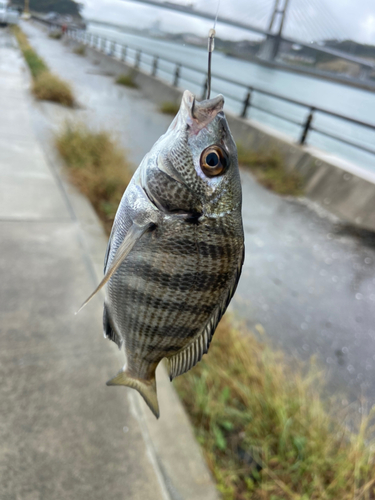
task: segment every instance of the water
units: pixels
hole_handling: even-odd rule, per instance
[[[375,93],[337,83],[279,70],[265,67],[257,64],[228,57],[219,52],[214,52],[212,70],[214,74],[235,80],[247,86],[252,86],[319,107],[365,122],[375,123]],[[190,90],[200,96],[204,79],[203,73],[207,70],[207,53],[204,49],[141,36],[124,32],[118,28],[105,26],[98,23],[92,23],[87,27],[89,32],[171,60],[172,62],[160,61],[157,75],[171,84],[176,62],[197,68],[201,73],[182,67],[179,86]],[[252,104],[256,106],[293,119],[299,124],[290,123],[253,107],[249,109],[248,117],[270,126],[290,136],[297,141],[302,133],[301,124],[305,121],[308,111],[304,108],[275,99],[255,92],[252,98]],[[324,114],[316,113],[313,122],[315,128],[360,144],[365,147],[374,148],[375,140],[375,131]],[[375,156],[313,131],[308,135],[308,144],[338,156],[375,173]],[[220,92],[225,96],[227,109],[239,115],[243,105],[230,96],[244,98],[247,89],[213,78],[212,83],[212,94]],[[143,53],[140,68],[150,72],[153,58]],[[136,51],[129,49],[127,55],[129,62],[135,61]]]

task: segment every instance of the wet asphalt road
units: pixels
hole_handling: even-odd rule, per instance
[[[246,242],[246,257],[242,277],[232,305],[237,314],[244,319],[253,331],[265,332],[265,337],[288,353],[304,359],[316,354],[319,363],[327,369],[327,380],[330,391],[342,394],[343,401],[355,399],[363,395],[375,403],[375,235],[364,231],[356,231],[305,200],[288,199],[277,196],[258,185],[248,172],[242,172],[243,188],[243,211]],[[48,39],[45,33],[38,28],[24,22],[23,27],[31,43],[54,71],[72,83],[79,100],[83,107],[72,112],[47,103],[38,103],[35,108],[35,128],[42,142],[51,142],[51,131],[56,130],[66,118],[84,121],[95,127],[102,127],[112,130],[127,150],[129,159],[136,165],[156,140],[166,129],[172,119],[159,113],[155,105],[143,98],[140,91],[116,86],[111,76],[100,74],[100,69],[83,57],[74,54],[59,41]]]

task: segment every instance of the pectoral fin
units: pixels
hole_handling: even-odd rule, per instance
[[[130,228],[125,237],[124,240],[119,247],[113,260],[104,277],[98,286],[82,305],[76,314],[81,311],[100,289],[106,284],[116,271],[128,255],[136,243],[141,237],[145,232],[152,228],[155,224],[151,222],[143,226],[140,226],[134,223]]]

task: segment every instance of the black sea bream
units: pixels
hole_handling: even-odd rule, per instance
[[[167,131],[156,143],[140,164],[124,194],[117,212],[108,245],[105,263],[105,277],[98,289],[107,282],[106,297],[104,307],[104,334],[120,347],[124,346],[126,360],[124,368],[107,385],[127,385],[138,390],[155,415],[159,416],[155,376],[156,367],[163,358],[168,358],[171,379],[186,372],[196,364],[207,351],[214,332],[234,293],[240,276],[244,254],[244,240],[241,213],[241,189],[236,148],[223,111],[224,100],[221,95],[198,103],[190,92],[185,91],[180,110]]]

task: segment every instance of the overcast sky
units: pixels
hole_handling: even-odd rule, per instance
[[[375,0],[290,0],[286,18],[284,34],[303,41],[318,40],[329,38],[350,38],[360,42],[375,45]],[[205,37],[212,23],[192,16],[182,15],[163,9],[158,9],[127,0],[83,0],[84,7],[83,15],[88,18],[143,28],[149,26],[156,21],[159,21],[161,29],[171,32],[191,32]],[[275,0],[220,0],[219,13],[219,21],[221,15],[264,28],[268,26],[271,16],[272,8]],[[217,26],[217,36],[223,38],[240,39],[254,37],[247,32],[228,27],[219,22]],[[214,19],[217,10],[218,0],[191,0],[187,2],[183,0],[172,0],[184,4],[188,3],[194,4],[194,8],[211,12]],[[280,0],[281,4],[286,0]]]

